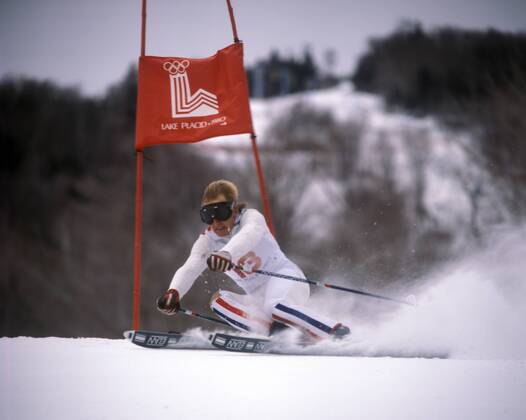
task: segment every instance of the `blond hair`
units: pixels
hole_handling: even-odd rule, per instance
[[[221,195],[223,195],[227,201],[238,202],[238,190],[236,185],[232,182],[227,180],[222,179],[211,182],[205,189],[202,198],[201,203],[209,202]]]

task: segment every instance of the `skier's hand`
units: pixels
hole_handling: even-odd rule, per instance
[[[227,271],[233,267],[233,263],[232,263],[230,254],[226,251],[219,251],[211,253],[207,260],[207,264],[210,270],[213,271],[223,272]]]
[[[157,306],[158,310],[168,315],[172,315],[176,313],[176,312],[180,310],[180,300],[178,291],[175,289],[168,289],[163,295],[158,298],[157,302]]]

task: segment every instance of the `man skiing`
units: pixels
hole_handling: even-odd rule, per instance
[[[224,180],[217,180],[207,186],[202,197],[201,220],[209,226],[199,237],[194,244],[187,260],[175,273],[168,289],[157,301],[158,310],[169,315],[176,313],[180,307],[180,301],[193,284],[196,279],[207,267],[212,271],[223,272],[233,279],[246,293],[245,295],[220,290],[214,294],[210,302],[211,309],[234,328],[242,331],[270,335],[285,325],[294,327],[314,338],[342,337],[350,333],[349,328],[326,317],[319,315],[306,306],[310,293],[309,284],[265,276],[252,271],[262,269],[282,274],[305,278],[301,270],[287,258],[270,232],[261,213],[254,209],[247,209],[246,205],[238,202],[238,190],[234,183]]]

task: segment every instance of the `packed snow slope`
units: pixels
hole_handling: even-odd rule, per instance
[[[3,365],[0,388],[1,402],[0,417],[5,420],[54,419],[112,419],[303,419],[520,419],[526,417],[526,361],[429,359],[246,355],[209,350],[151,350],[137,347],[123,340],[43,338],[2,338],[0,344]]]
[[[353,343],[320,344],[313,355],[267,355],[230,353],[217,350],[151,350],[135,346],[127,341],[90,338],[0,338],[0,418],[4,420],[121,419],[307,419],[525,419],[526,415],[526,342],[524,331],[525,307],[526,231],[518,229],[495,234],[487,249],[453,262],[429,280],[431,286],[421,292],[418,306],[389,312],[383,321],[369,324],[354,317],[351,303],[346,320],[353,329]],[[319,297],[330,303],[331,298]]]

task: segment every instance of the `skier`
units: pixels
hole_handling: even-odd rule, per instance
[[[234,183],[224,180],[218,180],[209,184],[204,191],[200,213],[201,220],[209,226],[199,237],[194,244],[187,260],[175,273],[167,290],[157,301],[158,310],[170,316],[179,310],[182,297],[186,294],[198,276],[207,268],[216,272],[223,272],[233,279],[247,293],[243,295],[219,289],[210,300],[210,307],[216,314],[238,330],[257,333],[268,336],[288,326],[294,327],[314,338],[323,338],[331,336],[338,338],[348,335],[351,331],[348,327],[316,313],[306,306],[310,292],[309,284],[265,276],[252,271],[260,269],[298,277],[306,278],[298,266],[287,258],[270,232],[261,213],[254,209],[246,208],[246,204],[238,202],[238,189]]]

